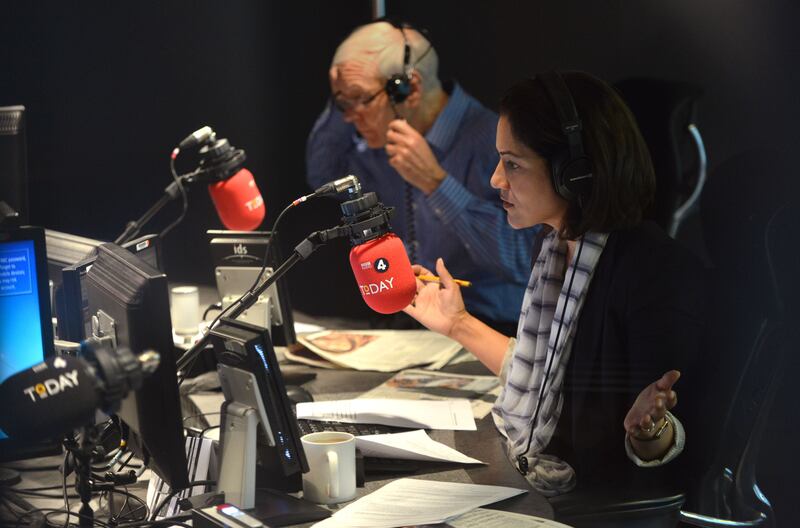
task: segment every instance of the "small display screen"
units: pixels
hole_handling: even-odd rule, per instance
[[[0,322],[0,383],[12,375],[42,361],[44,356],[42,328],[40,317],[39,295],[34,242],[29,240],[0,242]],[[0,439],[8,438],[0,429]]]
[[[239,517],[245,514],[240,509],[235,506],[231,505],[225,505],[219,507],[219,511],[223,514],[230,517]]]

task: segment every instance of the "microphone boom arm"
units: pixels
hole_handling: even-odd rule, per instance
[[[154,216],[173,200],[177,199],[180,195],[180,187],[174,180],[164,189],[164,193],[159,200],[138,219],[128,222],[124,231],[114,241],[115,244],[120,245],[125,243],[136,237],[143,226],[149,222]],[[197,170],[193,172],[179,176],[181,183],[194,183]]]
[[[306,259],[321,246],[332,240],[349,237],[353,244],[359,244],[385,234],[388,227],[390,218],[394,211],[394,207],[385,207],[377,201],[374,193],[368,193],[371,197],[360,198],[349,203],[354,205],[352,210],[344,210],[343,224],[324,230],[313,232],[296,246],[290,256],[253,290],[245,293],[231,310],[229,317],[235,319],[255,304],[261,294],[291,269],[297,263]],[[210,330],[177,360],[176,367],[180,370],[186,369],[205,347],[210,335]],[[368,207],[360,208],[361,201],[365,199]],[[348,214],[356,211],[364,214]]]
[[[261,294],[291,269],[295,264],[306,259],[315,251],[329,241],[350,236],[353,228],[345,225],[313,232],[296,246],[290,256],[263,281],[253,290],[247,292],[243,295],[227,317],[235,319],[255,304]],[[193,346],[177,360],[176,367],[181,370],[187,367],[205,346],[210,336],[210,330]]]

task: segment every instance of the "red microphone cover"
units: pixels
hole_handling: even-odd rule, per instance
[[[251,172],[243,168],[229,179],[208,185],[209,192],[221,221],[230,230],[250,231],[256,229],[262,222],[265,216],[265,204]]]
[[[392,232],[378,238],[353,247],[350,253],[350,262],[357,284],[366,304],[376,312],[387,314],[398,312],[411,303],[416,293],[416,280],[405,248],[401,240]]]

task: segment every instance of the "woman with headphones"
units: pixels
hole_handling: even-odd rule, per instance
[[[625,485],[670,479],[678,463],[668,464],[684,450],[689,412],[671,413],[678,400],[673,385],[699,353],[704,307],[703,277],[700,263],[642,215],[654,196],[655,178],[650,156],[630,110],[610,86],[586,73],[547,73],[516,83],[502,98],[496,140],[500,161],[490,182],[499,191],[510,226],[519,229],[536,225],[544,226],[533,248],[535,260],[521,309],[516,338],[509,338],[484,325],[465,310],[460,290],[440,258],[435,264],[442,283],[417,282],[417,297],[405,311],[429,328],[457,340],[503,380],[503,389],[492,411],[495,424],[505,438],[510,459],[538,491],[550,497],[580,487],[617,482]],[[415,273],[430,274],[429,270],[416,266]]]

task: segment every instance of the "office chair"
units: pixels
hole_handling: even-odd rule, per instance
[[[691,457],[703,478],[695,490],[687,480],[686,495],[630,490],[573,493],[551,500],[558,520],[578,528],[635,527],[671,527],[678,526],[728,527],[775,526],[772,508],[756,482],[756,465],[761,439],[780,379],[789,330],[800,317],[800,288],[796,275],[800,262],[794,242],[800,222],[800,205],[786,202],[799,191],[787,160],[775,151],[751,151],[728,160],[716,170],[702,196],[703,231],[716,268],[708,274],[712,281],[709,329],[705,356],[695,370],[710,373],[708,386],[698,387],[704,394],[690,394],[682,400],[701,408],[700,416],[720,416],[703,424],[687,423],[687,451],[681,455]]]
[[[723,423],[710,468],[705,474],[690,511],[681,511],[680,518],[683,523],[701,527],[734,526],[775,526],[774,514],[770,503],[756,482],[756,466],[761,441],[776,392],[780,386],[786,353],[800,312],[797,305],[800,292],[796,270],[800,269],[795,242],[800,221],[800,205],[789,200],[797,193],[789,166],[776,152],[753,151],[735,157],[721,165],[710,181],[702,202],[704,232],[716,268],[714,306],[717,316],[712,324],[717,330],[714,337],[719,343],[710,358],[722,375],[717,378],[734,382],[732,399]],[[739,363],[739,368],[732,372],[731,363]],[[739,359],[735,362],[725,361],[733,355]]]
[[[648,218],[653,219],[671,236],[675,238],[683,222],[696,209],[700,195],[706,180],[706,153],[702,137],[696,123],[697,101],[701,94],[700,88],[690,84],[650,78],[632,78],[618,82],[615,86],[635,116],[641,132],[650,151],[654,166],[657,184],[655,200],[647,214]]]

